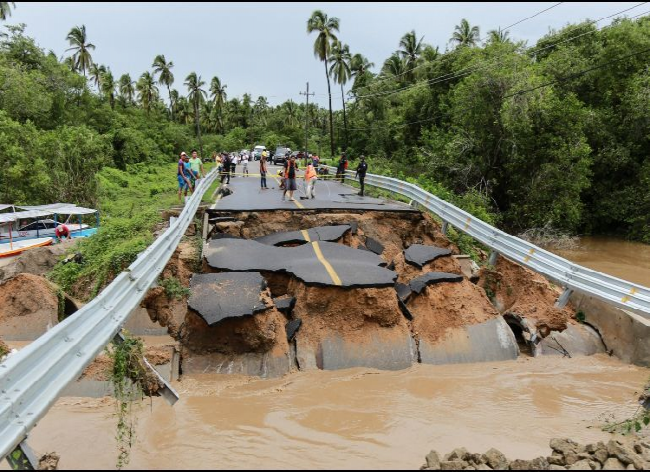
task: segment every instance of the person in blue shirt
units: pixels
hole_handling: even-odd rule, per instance
[[[177,169],[177,178],[179,186],[178,197],[180,203],[183,190],[186,197],[191,186],[191,177],[192,173],[188,155],[184,152],[182,152],[179,159]]]

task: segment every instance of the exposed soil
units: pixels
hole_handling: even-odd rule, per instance
[[[59,455],[53,452],[51,453],[46,453],[39,459],[38,470],[57,470],[60,459]]]
[[[10,348],[0,339],[0,359],[10,352]]]
[[[111,358],[103,352],[84,370],[80,378],[82,380],[109,381],[112,376],[113,363]],[[145,347],[144,354],[148,362],[153,366],[165,365],[172,361],[173,346],[152,346],[150,347]]]
[[[447,331],[469,325],[479,324],[500,315],[492,305],[482,289],[465,279],[459,283],[440,283],[429,286],[419,295],[412,295],[407,304],[409,310],[413,316],[412,327],[416,338],[425,339],[432,344],[444,337]]]
[[[0,282],[6,281],[10,278],[22,273],[26,273],[36,275],[44,275],[52,269],[60,259],[76,241],[72,240],[66,240],[61,243],[45,247],[35,248],[24,252],[12,260],[6,265],[0,268]]]
[[[179,280],[183,286],[189,286],[189,282],[192,275],[196,270],[199,260],[198,249],[194,241],[184,241],[180,243],[167,264],[161,275],[161,278],[175,277]]]
[[[43,277],[30,274],[20,274],[0,284],[0,334],[8,339],[32,339],[41,332],[45,332],[48,328],[58,323],[58,317],[59,305],[55,287]]]
[[[173,338],[178,339],[180,331],[180,327],[184,320],[187,309],[187,300],[184,298],[180,300],[168,298],[163,287],[156,287],[148,291],[141,304],[147,311],[152,321],[158,323],[163,327],[168,327],[168,332]]]
[[[561,293],[561,288],[553,285],[546,279],[540,275],[503,257],[499,257],[494,270],[482,269],[479,285],[485,288],[487,293],[491,295],[495,305],[502,314],[515,314],[525,318],[534,324],[538,330],[545,331],[552,330],[563,331],[572,320],[575,312],[570,305],[561,310],[554,307],[555,302]]]

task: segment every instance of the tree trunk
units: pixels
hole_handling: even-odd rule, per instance
[[[329,105],[329,110],[330,132],[331,156],[333,159],[335,155],[334,141],[333,126],[333,120],[332,101],[330,81],[328,70],[328,62],[326,57],[324,62],[325,66],[327,82],[328,87]]]
[[[346,110],[343,84],[341,84],[342,101],[343,105],[344,130],[344,146],[345,144],[344,150],[347,151],[348,145],[348,131],[346,114]]]
[[[170,102],[170,108],[171,120],[173,123],[174,119],[173,104],[170,87],[168,84],[168,91]]]
[[[195,102],[195,117],[197,133],[199,144],[200,152],[201,157],[203,157],[203,151],[202,144],[200,127],[199,120],[199,110],[198,103]]]

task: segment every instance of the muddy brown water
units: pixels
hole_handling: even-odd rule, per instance
[[[582,237],[579,242],[579,248],[572,250],[551,250],[556,254],[586,267],[632,282],[646,286],[650,286],[650,245],[637,242],[632,242],[614,238],[604,237]]]
[[[298,373],[270,381],[240,377],[214,376],[186,377],[175,385],[182,398],[172,409],[162,398],[147,402],[138,412],[138,440],[132,452],[130,468],[145,469],[187,468],[286,469],[310,468],[361,469],[418,469],[431,448],[446,453],[461,445],[474,452],[484,452],[491,447],[499,448],[510,458],[530,458],[551,453],[547,445],[551,437],[566,436],[582,442],[608,439],[599,427],[612,412],[620,415],[634,411],[636,393],[647,378],[650,370],[623,364],[607,356],[567,359],[556,357],[522,359],[513,362],[443,366],[418,365],[406,371],[386,372],[357,369],[343,371]],[[111,399],[86,399],[66,398],[59,400],[30,436],[30,443],[38,452],[55,451],[62,456],[60,468],[114,468],[116,459],[114,406]]]

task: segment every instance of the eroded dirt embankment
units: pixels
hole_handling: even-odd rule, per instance
[[[368,212],[325,213],[324,212],[229,212],[234,221],[223,221],[216,224],[209,238],[233,237],[249,240],[280,232],[299,231],[330,225],[350,225],[350,229],[338,240],[338,244],[361,250],[371,250],[379,254],[385,268],[395,272],[397,281],[409,293],[402,298],[394,288],[353,288],[313,285],[297,278],[288,270],[261,270],[268,286],[258,296],[269,308],[263,312],[235,319],[226,319],[210,327],[199,313],[187,307],[187,300],[170,300],[160,287],[149,291],[144,303],[152,319],[161,323],[183,345],[183,364],[195,357],[204,356],[196,364],[210,372],[216,365],[219,372],[227,365],[230,372],[249,373],[252,360],[260,364],[260,374],[272,359],[280,375],[296,368],[320,368],[364,365],[374,367],[373,361],[364,364],[363,357],[392,358],[385,368],[401,368],[422,360],[418,350],[423,342],[427,344],[426,362],[436,363],[437,350],[445,350],[444,359],[493,360],[516,357],[517,350],[513,333],[505,335],[502,314],[515,314],[528,319],[531,329],[547,334],[552,330],[563,330],[574,321],[572,308],[557,309],[553,306],[560,291],[540,276],[502,258],[492,270],[483,269],[479,284],[455,258],[460,252],[441,232],[440,228],[428,215],[412,213]],[[196,255],[182,244],[164,271],[188,286]],[[406,260],[404,251],[414,244],[449,249],[451,253],[418,266]],[[282,296],[296,297],[295,308],[282,314],[274,308],[271,298]],[[474,351],[484,347],[471,345],[479,338],[498,347],[484,359]],[[439,282],[426,278],[432,274],[462,275],[457,280]],[[299,326],[289,342],[284,332],[285,325]],[[205,258],[202,272],[222,272],[226,269],[213,269]],[[237,367],[238,357],[246,355],[246,367]],[[456,340],[467,337],[457,348]],[[238,297],[235,289],[229,296]],[[473,326],[478,327],[472,332],[466,330]],[[213,354],[212,361],[205,357]],[[296,246],[296,241],[286,247]]]

